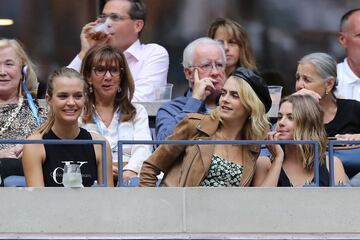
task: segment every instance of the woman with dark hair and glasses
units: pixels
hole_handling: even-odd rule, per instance
[[[82,119],[82,126],[89,131],[98,133],[106,138],[109,142],[111,147],[113,160],[113,173],[116,178],[118,172],[118,153],[117,144],[119,140],[152,140],[148,122],[148,116],[145,108],[141,105],[131,103],[134,92],[134,82],[127,63],[123,54],[117,49],[111,46],[99,44],[93,47],[86,54],[82,63],[81,72],[89,85],[89,96]],[[143,160],[151,155],[152,145],[124,145],[123,150],[123,160],[126,164],[123,173],[125,182],[139,173]]]

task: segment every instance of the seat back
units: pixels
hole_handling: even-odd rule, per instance
[[[24,176],[18,176],[12,175],[14,176],[9,176],[4,179],[4,187],[26,187],[26,183],[25,178]]]
[[[355,145],[357,146],[338,146],[334,147],[334,155],[338,157],[342,162],[346,173],[350,179],[358,173],[360,172],[360,145]]]
[[[124,187],[139,187],[140,179],[139,177],[132,177],[126,184]],[[158,179],[156,183],[156,186],[159,187],[162,179]]]

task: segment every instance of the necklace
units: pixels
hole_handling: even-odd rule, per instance
[[[0,128],[0,135],[2,135],[10,126],[11,125],[18,114],[22,106],[24,99],[23,97],[20,97],[18,103],[17,107],[12,111],[9,118],[6,123],[5,123],[3,127]]]

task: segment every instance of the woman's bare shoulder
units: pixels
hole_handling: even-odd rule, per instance
[[[31,140],[42,140],[43,134],[37,133],[31,135],[26,139]]]

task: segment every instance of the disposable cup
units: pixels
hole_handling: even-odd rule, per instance
[[[172,92],[173,84],[169,83],[163,86],[157,87],[156,86],[155,95],[155,100],[158,101],[167,101],[171,100],[172,94]]]
[[[272,86],[268,86],[269,91],[271,99],[272,99],[272,106],[268,113],[268,117],[272,118],[276,118],[278,114],[280,101],[281,100],[282,88],[283,88],[282,86],[270,85]]]

